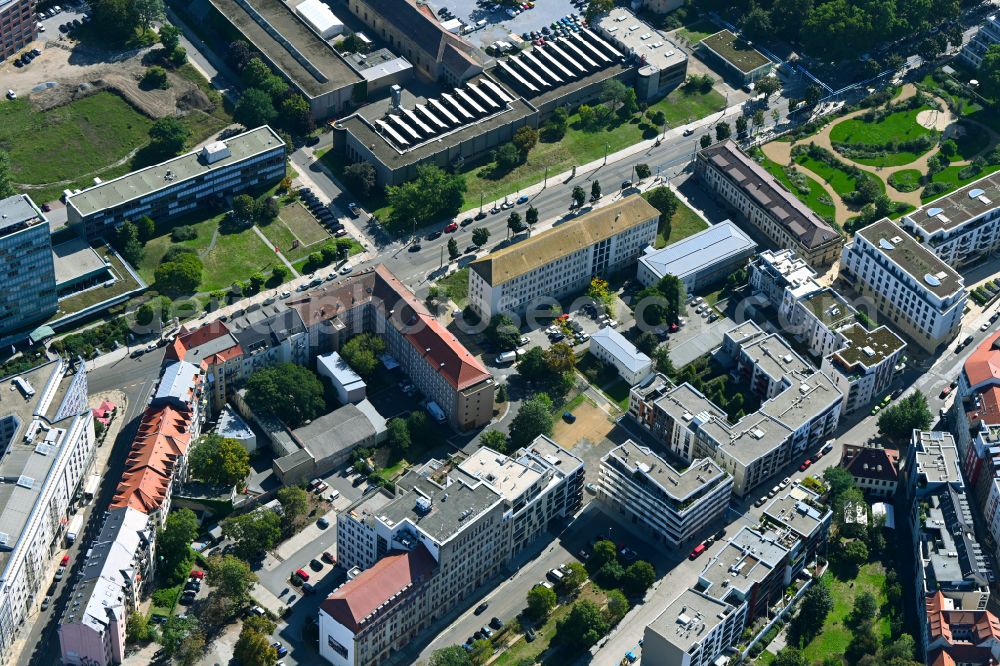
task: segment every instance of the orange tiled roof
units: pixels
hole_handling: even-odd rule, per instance
[[[964,371],[971,387],[975,387],[986,382],[1000,382],[1000,331],[986,338],[967,359],[964,365]]]
[[[177,460],[185,454],[191,442],[191,413],[168,404],[147,409],[143,416],[125,464],[125,469],[112,501],[111,508],[130,507],[147,514],[158,509],[166,498]]]
[[[177,336],[168,347],[165,356],[166,360],[183,360],[188,350],[198,347],[217,338],[231,334],[224,321],[214,320],[192,330],[182,327]]]

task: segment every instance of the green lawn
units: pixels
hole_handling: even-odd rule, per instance
[[[912,140],[923,136],[930,135],[933,131],[920,125],[916,121],[916,116],[922,111],[931,108],[924,106],[919,108],[905,111],[900,111],[890,114],[878,122],[867,122],[859,118],[854,118],[843,121],[835,125],[830,132],[830,138],[833,143],[880,145],[896,142],[902,142]]]
[[[667,119],[668,126],[674,126],[694,121],[720,111],[725,108],[726,98],[714,89],[704,94],[696,92],[691,94],[681,88],[677,88],[662,99],[649,107],[652,112],[663,111]]]
[[[655,247],[660,249],[670,243],[676,242],[707,228],[707,223],[682,201],[679,201],[679,205],[667,224],[661,221],[658,231]]]
[[[713,34],[721,30],[715,23],[707,19],[703,19],[692,24],[679,29],[676,34],[686,40],[692,45]]]
[[[781,165],[767,158],[762,158],[761,165],[787,188],[791,192],[819,216],[825,219],[835,219],[835,208],[829,201],[829,197],[821,184],[801,170],[797,170],[809,185],[809,194],[804,194],[797,188]]]
[[[886,603],[885,585],[886,581],[885,571],[880,563],[870,563],[861,567],[857,576],[852,580],[839,580],[830,570],[822,577],[820,583],[828,587],[834,602],[834,607],[827,617],[820,633],[803,649],[804,655],[809,663],[820,660],[827,655],[844,653],[852,637],[851,629],[846,623],[853,606],[855,596],[866,589],[874,595],[881,606]],[[889,620],[884,611],[874,624],[876,635],[880,638],[887,638],[889,634]]]
[[[990,138],[989,134],[979,124],[967,122],[963,122],[959,125],[963,133],[955,140],[958,147],[958,153],[954,156],[953,160],[967,160],[971,161],[976,155],[988,147]]]
[[[619,377],[613,382],[604,386],[601,390],[623,411],[627,411],[629,398],[630,386],[625,380]]]
[[[307,210],[297,202],[280,210],[278,219],[262,227],[261,230],[274,247],[278,247],[282,253],[291,263],[307,257],[311,252],[319,249],[332,238],[315,220]],[[300,242],[297,247],[293,247],[296,240]]]
[[[960,178],[959,174],[964,167],[960,166],[950,166],[939,172],[932,177],[932,182],[941,182],[948,185],[948,189],[929,197],[921,197],[923,203],[939,198],[955,190],[996,171],[1000,170],[1000,165],[988,165],[978,174],[972,177],[966,178]]]
[[[919,188],[922,175],[920,171],[915,169],[907,169],[893,173],[888,180],[890,186],[900,192],[910,192]]]
[[[550,614],[543,626],[535,628],[536,634],[536,639],[529,643],[522,637],[497,656],[492,663],[497,666],[520,666],[527,663],[555,664],[561,662],[557,657],[559,651],[558,647],[550,649],[550,645],[556,634],[556,623],[569,613],[572,604],[567,603],[556,607]],[[587,584],[581,590],[575,601],[589,600],[601,606],[606,602],[606,594],[593,584]]]
[[[139,113],[119,96],[109,92],[100,92],[42,113],[33,110],[29,102],[22,99],[6,102],[0,106],[0,147],[10,155],[13,182],[22,184],[43,185],[66,180],[76,183],[83,177],[91,185],[93,176],[112,177],[107,172],[109,164],[127,157],[131,151],[146,145],[148,129],[152,126],[152,121]],[[28,191],[40,203],[54,198],[45,193],[53,191],[58,194],[70,184]],[[130,167],[126,164],[114,171],[114,175],[125,172]]]
[[[450,299],[460,307],[464,307],[468,301],[468,288],[469,268],[463,268],[443,278],[437,282],[437,286],[446,290]]]
[[[855,178],[842,169],[831,165],[826,162],[813,159],[806,154],[802,154],[794,161],[798,164],[807,168],[820,177],[840,195],[843,196],[855,191]],[[886,186],[882,180],[870,174],[865,174],[874,179],[884,194]]]

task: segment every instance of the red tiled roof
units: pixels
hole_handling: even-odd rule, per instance
[[[361,631],[363,622],[381,605],[397,594],[428,579],[436,567],[436,562],[423,544],[409,552],[396,552],[388,554],[362,573],[336,590],[321,603],[321,610],[356,634]]]
[[[928,632],[930,643],[939,638],[943,638],[950,644],[952,637],[950,626],[944,616],[944,595],[938,591],[927,595],[925,602],[928,627]]]
[[[964,370],[970,386],[975,387],[987,382],[1000,383],[1000,331],[985,339],[969,357],[964,364]]]
[[[192,330],[182,327],[178,335],[168,347],[165,354],[166,360],[183,360],[188,350],[195,348],[220,337],[231,334],[224,321],[216,319]]]

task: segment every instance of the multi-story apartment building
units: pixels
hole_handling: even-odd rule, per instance
[[[639,350],[619,332],[609,325],[593,333],[590,339],[588,351],[602,362],[615,368],[622,379],[630,386],[637,384],[652,371],[653,364],[649,356]]]
[[[926,657],[925,663],[931,666],[973,665],[977,666],[1000,663],[1000,620],[991,611],[966,610],[955,607],[953,601],[939,591],[927,595],[923,609],[926,619],[923,629],[927,640],[924,650]]]
[[[225,405],[227,397],[244,378],[244,352],[226,324],[218,319],[207,324],[192,330],[182,327],[175,339],[168,346],[165,355],[165,362],[182,361],[198,365],[204,376],[203,392],[207,399],[206,406],[209,413],[218,414]]]
[[[699,151],[694,170],[702,184],[721,199],[724,204],[779,248],[791,249],[811,266],[817,268],[832,264],[837,258],[845,239],[828,223],[806,206],[777,180],[740,149],[735,142],[728,140]]]
[[[963,460],[974,454],[970,449],[970,443],[984,427],[1000,425],[1000,332],[994,332],[981,342],[966,360],[958,379],[957,395],[952,410],[954,418],[954,431],[958,448]]]
[[[832,520],[832,512],[821,500],[818,494],[800,484],[796,483],[781,491],[765,506],[762,516],[765,523],[773,525],[778,532],[787,531],[796,536],[798,542],[788,546],[789,552],[787,557],[788,575],[789,579],[795,578],[810,563],[815,561],[818,555],[825,555],[829,530]]]
[[[38,30],[37,17],[35,12],[36,0],[0,0],[0,62],[16,54],[35,39]]]
[[[643,638],[642,651],[642,663],[648,666],[713,666],[728,648],[739,638],[745,624],[745,606],[735,607],[689,587],[668,605],[661,614],[646,627]]]
[[[50,228],[45,216],[27,195],[16,195],[0,200],[0,275],[4,275],[3,288],[0,292],[0,338],[24,329],[53,315],[57,309],[57,291]],[[2,23],[5,15],[0,7],[0,37],[3,33]]]
[[[949,265],[937,257],[890,220],[884,219],[857,232],[852,242],[844,247],[839,276],[848,282],[862,295],[871,298],[880,314],[927,352],[933,353],[958,335],[967,295],[962,277]]]
[[[186,478],[188,450],[199,435],[205,417],[202,373],[199,367],[184,361],[172,361],[167,363],[156,391],[142,417],[122,474],[111,504],[111,509],[131,507],[149,516],[151,524],[157,529],[164,525],[170,508],[172,487]]]
[[[394,495],[383,489],[366,495],[337,516],[338,561],[347,568],[357,567],[365,571],[338,589],[320,607],[320,654],[332,663],[355,666],[380,663],[459,603],[467,603],[472,592],[545,531],[550,522],[572,515],[582,505],[583,461],[543,435],[510,457],[485,448],[460,462],[435,460],[402,478]]]
[[[88,238],[103,235],[127,219],[134,220],[147,215],[158,221],[165,220],[201,207],[216,205],[224,206],[227,198],[253,188],[275,182],[285,176],[285,143],[271,128],[265,125],[222,141],[212,142],[201,149],[93,186],[66,198],[68,223]]]
[[[732,478],[710,459],[697,459],[684,472],[680,472],[648,448],[629,440],[601,458],[600,475],[597,497],[602,507],[631,524],[654,540],[675,548],[693,538],[703,528],[724,513],[732,494]]]
[[[900,225],[909,231],[929,250],[951,267],[957,268],[990,255],[1000,249],[1000,187],[1000,174],[993,173],[933,201],[900,218]]]
[[[462,430],[483,426],[492,420],[494,402],[495,384],[489,371],[430,312],[425,305],[382,264],[369,271],[292,299],[288,305],[297,310],[306,327],[311,353],[337,351],[351,336],[372,331],[385,341],[387,354],[395,360],[419,390],[439,407],[452,427]]]
[[[10,655],[28,616],[35,613],[42,598],[53,556],[61,546],[66,527],[63,521],[76,501],[81,481],[92,463],[96,446],[92,414],[87,404],[87,377],[83,359],[71,365],[63,360],[52,361],[27,372],[3,378],[0,399],[0,475],[5,480],[0,485],[0,655]]]
[[[617,203],[596,209],[509,247],[490,254],[471,263],[469,274],[469,303],[483,318],[488,319],[499,313],[521,313],[531,306],[552,302],[561,296],[584,290],[594,276],[607,276],[635,263],[645,248],[655,241],[660,213],[639,195],[630,195]]]
[[[842,453],[841,464],[853,477],[858,488],[869,498],[882,500],[895,497],[899,481],[899,450],[844,443]]]
[[[781,332],[806,345],[813,358],[820,359],[821,368],[832,380],[843,395],[843,410],[845,414],[868,404],[888,387],[905,349],[905,343],[885,326],[869,329],[857,322],[866,318],[832,288],[820,286],[813,271],[789,249],[777,253],[763,252],[750,266],[750,281],[756,295],[765,299],[777,312]]]
[[[63,664],[94,666],[109,666],[123,663],[125,657],[126,625],[131,613],[138,609],[141,594],[147,581],[153,579],[155,530],[146,513],[127,507],[111,509],[107,514],[98,536],[88,548],[79,577],[74,578],[71,597],[74,601],[68,604],[60,618],[58,631]]]
[[[960,53],[960,59],[975,70],[979,68],[986,53],[991,46],[1000,43],[1000,19],[996,14],[986,18],[983,24],[969,42],[965,44]]]
[[[628,413],[672,452],[689,462],[702,457],[712,458],[734,478],[733,493],[741,497],[779,471],[793,458],[819,446],[833,433],[840,418],[843,396],[828,376],[812,367],[800,357],[778,336],[764,334],[756,324],[745,322],[724,335],[722,351],[733,362],[732,378],[749,388],[749,394],[761,401],[760,408],[734,423],[729,421],[724,411],[687,383],[675,386],[662,374],[631,390]]]
[[[676,45],[655,27],[625,7],[614,7],[610,12],[595,18],[591,26],[595,33],[624,53],[633,54],[640,64],[635,87],[639,101],[655,101],[685,81],[689,56],[684,50]]]
[[[280,307],[270,306],[229,320],[228,327],[242,351],[243,365],[241,377],[246,378],[258,370],[275,364],[290,363],[301,365],[308,365],[310,359],[307,332],[297,310]]]

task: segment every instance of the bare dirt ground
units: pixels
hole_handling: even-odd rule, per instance
[[[552,438],[563,447],[572,448],[579,441],[585,438],[593,442],[598,442],[605,438],[614,427],[614,422],[610,420],[608,413],[599,408],[589,401],[584,402],[572,412],[578,418],[572,425],[559,418],[555,424]]]
[[[0,89],[13,89],[20,97],[27,97],[39,111],[44,111],[105,89],[115,90],[140,111],[151,118],[160,118],[190,109],[211,110],[212,104],[205,94],[193,83],[169,71],[170,87],[166,90],[144,90],[139,87],[139,82],[147,67],[144,61],[160,47],[145,48],[119,53],[113,53],[84,46],[69,39],[38,44],[44,53],[27,67],[17,68],[10,62],[0,66]]]

